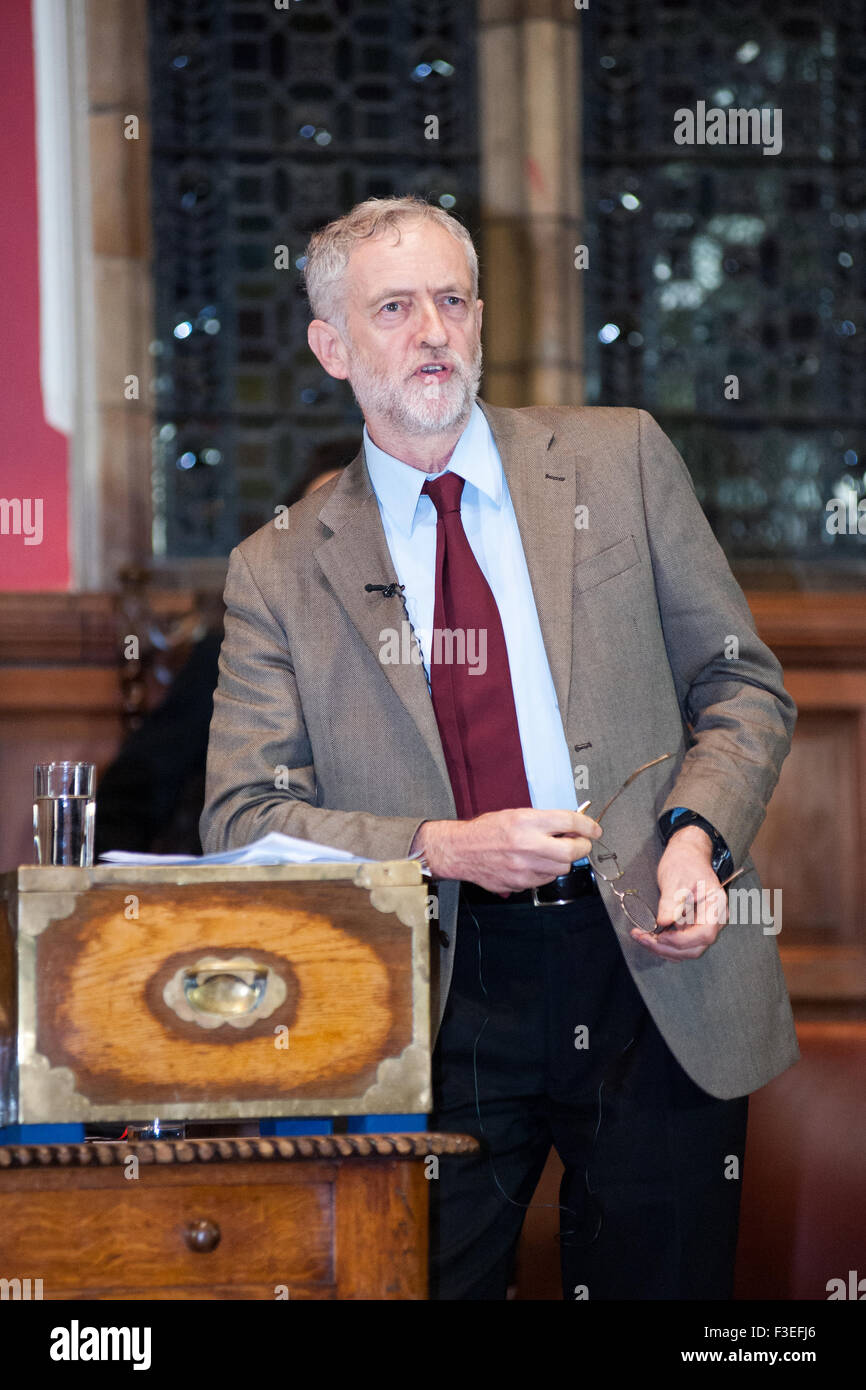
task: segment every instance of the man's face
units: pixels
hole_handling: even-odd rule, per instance
[[[393,230],[363,243],[352,253],[344,279],[346,326],[343,336],[348,352],[346,368],[355,396],[369,424],[381,421],[407,435],[420,435],[451,430],[467,419],[478,389],[481,373],[481,300],[472,300],[469,269],[463,246],[445,230],[428,222],[402,223],[398,244]]]

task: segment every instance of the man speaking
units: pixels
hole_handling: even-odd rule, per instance
[[[731,1296],[748,1098],[799,1055],[775,940],[758,921],[725,925],[725,881],[739,871],[743,888],[758,884],[748,853],[789,747],[796,711],[696,499],[684,462],[652,418],[637,408],[493,408],[475,397],[482,371],[477,257],[467,230],[444,211],[414,198],[367,200],[311,237],[304,274],[313,315],[308,343],[328,374],[349,381],[365,418],[363,450],[341,475],[289,510],[287,527],[266,526],[232,552],[225,593],[227,617],[211,731],[202,839],[207,852],[244,844],[273,829],[380,859],[421,855],[439,893],[433,1124],[481,1139],[478,1159],[448,1166],[432,1186],[431,1297],[504,1299],[523,1218],[552,1144],[563,1160],[560,1254],[566,1299],[719,1299]]]

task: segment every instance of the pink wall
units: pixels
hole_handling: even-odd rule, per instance
[[[34,81],[30,0],[4,0],[0,62],[0,217],[0,485],[0,498],[42,501],[42,541],[26,545],[24,534],[3,534],[4,516],[0,507],[0,590],[66,589],[69,579],[67,533],[67,438],[45,424],[39,378],[39,306]],[[14,527],[14,516],[5,525]]]

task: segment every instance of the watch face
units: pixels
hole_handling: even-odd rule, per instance
[[[720,877],[727,877],[733,870],[733,859],[728,849],[725,847],[720,849],[713,857],[712,862],[713,871]]]

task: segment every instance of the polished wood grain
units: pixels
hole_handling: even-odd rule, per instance
[[[338,1173],[336,1196],[337,1297],[341,1300],[358,1300],[372,1297],[403,1300],[426,1295],[427,1271],[429,1186],[421,1159],[413,1163],[370,1165],[343,1163]]]
[[[430,1107],[427,892],[417,863],[399,861],[364,864],[324,863],[290,866],[100,866],[90,869],[27,867],[0,878],[3,995],[0,999],[0,1044],[5,1058],[15,1037],[18,1067],[4,1073],[1,1114],[22,1124],[149,1119],[224,1120],[302,1114],[421,1112]],[[16,1036],[14,1001],[20,1005]]]
[[[0,1166],[0,1267],[42,1280],[45,1300],[424,1299],[427,1291],[427,1228],[429,1189],[424,1162],[431,1153],[450,1163],[477,1151],[477,1142],[466,1135],[414,1134],[315,1136],[266,1140],[189,1141],[143,1145],[12,1146]],[[191,1248],[191,1234],[204,1228],[208,1237],[201,1248]],[[142,1159],[135,1178],[126,1176],[133,1155]]]
[[[862,851],[866,831],[866,671],[854,667],[846,670],[794,667],[786,669],[786,685],[797,704],[799,715],[792,751],[786,761],[764,823],[753,846],[753,855],[766,888],[782,890],[783,926],[777,938],[788,985],[795,1003],[813,1010],[843,1004],[866,1019],[866,867]]]
[[[161,1284],[206,1287],[212,1283],[228,1284],[242,1271],[246,1281],[334,1286],[332,1186],[328,1181],[268,1185],[238,1181],[226,1186],[209,1185],[206,1191],[197,1184],[173,1189],[149,1184],[150,1175],[130,1182],[116,1169],[111,1184],[98,1189],[27,1193],[26,1198],[0,1190],[0,1208],[4,1269],[38,1269],[50,1251],[51,1277],[41,1276],[57,1290],[94,1281],[109,1288],[124,1284],[131,1273],[136,1287],[157,1289]],[[222,1234],[217,1246],[209,1251],[191,1251],[185,1236],[190,1224],[203,1219],[215,1224]]]
[[[412,936],[398,918],[372,909],[366,892],[346,883],[259,882],[137,887],[139,918],[130,922],[123,913],[130,886],[102,887],[81,895],[72,914],[45,930],[37,940],[37,1048],[53,1065],[71,1068],[79,1091],[95,1103],[144,1098],[156,1105],[180,1099],[217,1101],[221,1097],[267,1098],[356,1094],[373,1082],[382,1059],[399,1054],[412,1040]],[[286,1002],[248,1030],[225,1024],[211,1031],[177,1017],[162,998],[162,986],[173,974],[214,953],[223,959],[240,954],[268,966],[289,984]],[[288,1028],[288,1048],[275,1047],[275,1029]]]

